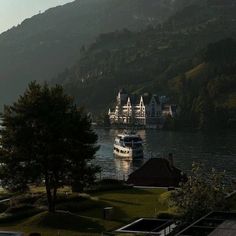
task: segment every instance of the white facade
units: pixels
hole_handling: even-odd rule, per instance
[[[130,96],[125,92],[122,89],[118,94],[116,103],[115,108],[112,112],[109,108],[109,110],[108,114],[110,119],[111,124],[134,124],[138,125],[157,124],[158,120],[162,115],[162,107],[159,101],[159,98],[155,95],[151,95],[151,96],[147,94],[138,97]]]

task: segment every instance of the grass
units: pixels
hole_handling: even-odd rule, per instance
[[[14,224],[0,224],[0,230],[13,230],[27,233],[34,232],[39,232],[44,236],[53,236],[64,235],[62,236],[87,235],[95,236],[101,234],[101,232],[108,231],[121,226],[139,217],[152,217],[157,215],[161,211],[168,211],[168,206],[165,200],[164,202],[162,196],[167,191],[160,189],[149,189],[145,190],[139,189],[124,189],[126,190],[121,190],[101,192],[92,194],[90,197],[80,202],[72,201],[68,207],[68,203],[62,203],[58,205],[59,210],[64,208],[64,212],[60,211],[55,214],[50,214],[46,212],[43,212],[34,216],[14,222]],[[113,213],[112,220],[103,220],[103,207],[113,207]],[[73,214],[66,212],[67,208],[72,209]]]
[[[100,193],[95,196],[107,206],[110,206],[114,208],[114,216],[113,216],[116,221],[125,222],[129,221],[132,219],[139,217],[149,217],[156,216],[159,211],[165,210],[169,207],[164,204],[159,204],[159,198],[161,194],[165,192],[165,190],[158,189],[150,190],[135,189],[126,190],[109,192]],[[101,216],[101,211],[93,210],[93,209],[83,213],[88,216],[94,214],[97,218]]]
[[[102,222],[96,221],[88,219],[84,219],[81,217],[73,217],[66,214],[53,214],[53,216],[46,212],[40,214],[30,218],[25,221],[19,222],[16,224],[2,226],[0,230],[7,230],[24,232],[26,235],[33,232],[37,232],[44,236],[57,236],[61,235],[66,236],[89,235],[100,235],[98,232],[102,231]],[[66,225],[62,222],[69,223]],[[72,225],[73,223],[73,227],[71,227]]]
[[[89,235],[94,236],[101,235],[101,232],[113,230],[140,217],[156,217],[160,212],[171,213],[175,210],[168,207],[168,199],[170,193],[163,189],[124,189],[121,190],[98,192],[89,195],[73,196],[72,193],[67,200],[58,202],[58,212],[54,214],[49,213],[44,211],[28,218],[18,219],[19,220],[0,224],[0,230],[5,230],[25,232],[27,234],[34,232],[40,232],[44,236],[78,236],[76,235],[87,236]],[[113,214],[111,220],[103,220],[103,207],[113,207]],[[230,210],[236,210],[236,194],[228,200]],[[39,191],[34,190],[33,193],[42,193],[42,189],[38,189]],[[64,190],[59,192],[63,194]]]

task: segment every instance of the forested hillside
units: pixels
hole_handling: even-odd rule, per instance
[[[29,81],[36,80],[40,81],[49,79],[65,68],[71,66],[79,58],[81,46],[90,44],[101,33],[105,33],[126,28],[132,30],[139,30],[144,28],[148,25],[155,25],[164,21],[178,10],[189,4],[188,0],[179,0],[177,1],[169,0],[77,0],[63,6],[54,8],[26,20],[20,25],[11,29],[0,35],[0,104],[11,101],[22,92]]]
[[[63,84],[67,91],[74,96],[79,104],[85,106],[88,110],[98,114],[106,111],[113,101],[118,89],[124,87],[132,93],[150,92],[170,96],[173,102],[179,104],[181,109],[181,118],[168,125],[177,128],[182,126],[205,129],[211,126],[231,127],[234,122],[235,112],[235,58],[231,58],[228,63],[224,63],[220,53],[228,45],[234,48],[236,36],[236,5],[234,0],[147,0],[78,0],[64,6],[54,8],[25,21],[20,25],[0,35],[0,104],[10,101],[21,92],[29,81],[36,80],[40,81],[53,79],[51,83],[58,83]],[[214,116],[220,119],[213,120]],[[214,51],[210,50],[212,44]]]
[[[177,13],[163,24],[148,28],[139,32],[133,32],[126,30],[118,31],[108,34],[104,34],[97,38],[96,42],[86,49],[82,49],[82,56],[78,63],[70,69],[65,71],[55,78],[54,82],[62,83],[70,94],[76,97],[78,103],[82,104],[90,110],[97,112],[105,111],[112,102],[117,91],[120,87],[124,87],[134,93],[153,92],[160,94],[170,95],[176,103],[179,98],[171,87],[170,82],[175,78],[194,68],[199,68],[204,61],[202,55],[204,50],[209,43],[216,42],[226,38],[236,38],[236,6],[230,2],[225,5],[219,5],[212,1],[198,1],[198,4],[194,4],[185,8]],[[199,90],[200,86],[195,88]]]
[[[212,1],[201,1],[197,3],[187,7],[177,13],[163,24],[147,28],[139,32],[132,32],[128,30],[123,30],[101,35],[90,47],[81,49],[82,56],[76,65],[57,76],[53,81],[64,85],[68,92],[72,94],[80,104],[86,106],[90,111],[97,112],[106,111],[113,101],[117,91],[121,87],[127,88],[130,92],[137,93],[149,92],[170,96],[173,102],[180,104],[182,122],[176,121],[172,126],[182,126],[205,129],[215,125],[223,127],[231,124],[233,120],[235,109],[235,57],[231,58],[228,64],[223,60],[228,60],[224,55],[231,55],[234,50],[236,35],[236,6],[230,2],[225,5],[219,5]],[[209,112],[202,101],[207,104],[211,104]],[[214,116],[219,119],[214,122],[209,122]],[[215,50],[210,50],[212,44]],[[187,87],[181,87],[185,82]],[[228,49],[226,54],[221,53]]]
[[[236,128],[236,41],[232,39],[226,39],[209,45],[201,54],[201,63],[185,73],[184,73],[169,81],[169,89],[177,100],[181,109],[180,115],[177,120],[172,123],[172,128],[180,128],[185,127],[202,129],[207,130],[215,130],[225,128]]]

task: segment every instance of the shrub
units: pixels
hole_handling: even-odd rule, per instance
[[[101,205],[99,202],[90,200],[85,200],[87,201],[79,202],[70,202],[62,203],[58,205],[57,205],[56,209],[59,210],[68,211],[74,213],[75,213],[86,210],[91,209],[97,207]]]
[[[176,214],[171,212],[163,211],[164,212],[159,212],[157,216],[158,219],[178,219],[179,217],[180,216]]]
[[[217,172],[215,169],[207,170],[204,165],[195,163],[194,162],[192,170],[187,182],[181,185],[182,187],[174,191],[172,191],[171,198],[174,207],[176,207],[183,216],[183,220],[188,221],[192,221],[197,219],[207,213],[211,211],[218,210],[225,210],[226,205],[225,196],[227,188],[226,187],[227,180],[224,173]]]
[[[76,193],[58,193],[56,201],[56,204],[64,203],[73,201],[76,202],[80,202],[85,200],[89,198],[89,196]],[[47,199],[46,195],[43,195],[42,197],[37,200],[35,204],[38,205],[47,205]]]
[[[158,201],[159,199],[159,202],[163,205],[168,205],[171,197],[171,192],[169,191],[167,192],[165,192],[160,195]]]

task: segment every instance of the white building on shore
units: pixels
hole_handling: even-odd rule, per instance
[[[113,112],[110,108],[108,113],[111,124],[122,124],[147,125],[157,125],[159,120],[165,116],[174,116],[175,112],[173,106],[166,104],[166,97],[159,97],[156,95],[145,94],[140,96],[133,95],[129,95],[123,88],[118,93],[115,106]]]

